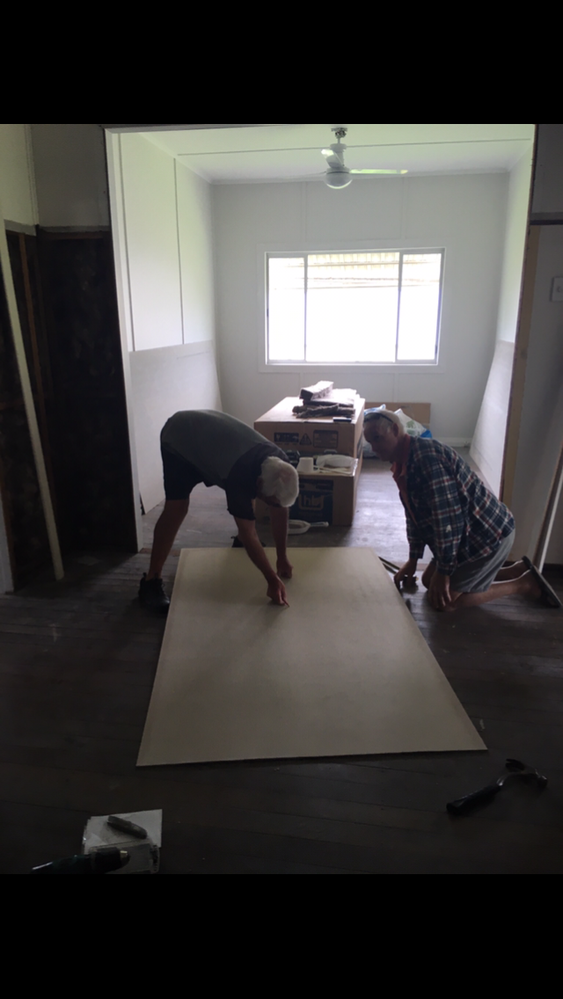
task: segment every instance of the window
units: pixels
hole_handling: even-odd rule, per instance
[[[267,254],[268,293],[267,302],[267,360],[269,364],[435,364],[437,360],[444,260],[444,251],[417,250],[346,253]]]

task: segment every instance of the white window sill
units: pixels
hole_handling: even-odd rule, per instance
[[[408,374],[441,374],[445,373],[445,367],[439,363],[431,362],[391,363],[339,363],[329,362],[324,364],[297,362],[293,363],[283,362],[263,362],[260,366],[260,373],[294,374],[298,372],[307,373],[307,378],[313,372],[326,372],[334,370],[347,370],[351,372],[368,371],[387,374],[391,373]]]

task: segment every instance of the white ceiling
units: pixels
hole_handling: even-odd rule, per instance
[[[351,169],[387,169],[408,170],[410,174],[439,174],[509,171],[532,146],[535,124],[352,124],[348,127],[346,162]],[[335,140],[331,124],[287,124],[280,125],[229,127],[142,132],[145,136],[209,182],[215,184],[309,180],[322,179],[326,166],[321,150]]]

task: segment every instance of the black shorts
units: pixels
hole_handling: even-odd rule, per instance
[[[162,446],[161,450],[163,465],[165,495],[167,501],[179,501],[188,500],[194,487],[204,481],[203,475],[195,466],[178,455]]]

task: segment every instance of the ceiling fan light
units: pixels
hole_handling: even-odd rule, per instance
[[[329,170],[325,176],[325,182],[328,187],[332,189],[343,189],[349,186],[352,182],[353,178],[348,168],[344,168],[338,169]]]

